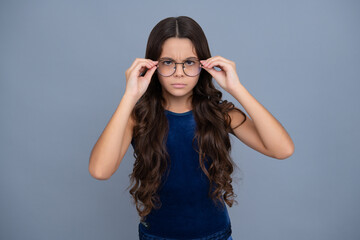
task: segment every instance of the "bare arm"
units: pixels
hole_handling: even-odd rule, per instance
[[[131,113],[138,100],[145,92],[157,67],[156,66],[157,61],[153,61],[149,59],[136,58],[132,65],[125,71],[126,81],[126,90],[116,110],[91,151],[89,162],[89,171],[92,176],[97,179],[104,180],[110,178],[120,165],[120,163],[130,144],[132,133],[133,121],[131,118]],[[148,69],[145,75],[142,74],[144,69]]]
[[[234,131],[237,137],[252,148],[268,156],[271,156],[277,159],[285,159],[292,155],[294,151],[294,144],[291,138],[285,129],[277,119],[260,103],[252,96],[242,84],[239,84],[238,87],[233,89],[231,93],[238,102],[243,106],[252,119],[247,119],[239,129]]]
[[[115,172],[119,165],[119,161],[121,161],[123,157],[120,153],[122,149],[123,143],[127,125],[132,111],[137,101],[137,99],[125,93],[113,115],[94,146],[91,152],[89,163],[89,171],[91,175],[95,178],[104,180],[110,178],[113,173]],[[125,154],[126,150],[122,152]]]
[[[219,85],[232,95],[245,109],[251,118],[246,118],[240,114],[232,114],[231,118],[235,120],[236,122],[246,120],[238,127],[233,128],[236,137],[252,148],[268,156],[278,159],[285,159],[293,154],[295,147],[291,138],[283,126],[265,107],[254,98],[240,82],[239,78],[236,72],[236,63],[220,56],[215,56],[201,61],[202,67],[212,75]],[[214,69],[215,66],[221,67],[221,72]]]

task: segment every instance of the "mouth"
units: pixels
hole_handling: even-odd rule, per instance
[[[176,83],[174,84],[170,84],[176,88],[182,88],[186,86],[186,84],[180,83]]]

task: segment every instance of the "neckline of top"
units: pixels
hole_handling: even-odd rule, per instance
[[[192,110],[187,111],[182,113],[178,113],[170,111],[165,109],[165,113],[166,112],[169,114],[178,116],[182,116],[192,114]]]

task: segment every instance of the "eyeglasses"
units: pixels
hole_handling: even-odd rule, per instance
[[[160,60],[158,64],[156,65],[158,66],[157,70],[159,74],[165,77],[168,77],[174,74],[176,71],[177,64],[183,64],[182,68],[186,76],[193,77],[199,75],[202,69],[201,67],[202,65],[199,60],[195,59],[193,59],[187,60],[181,63],[176,62],[171,59],[167,60]]]

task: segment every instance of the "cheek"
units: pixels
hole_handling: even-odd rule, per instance
[[[192,82],[193,86],[195,87],[197,84],[199,80],[199,78],[198,78]]]
[[[164,85],[164,80],[161,75],[157,74],[158,76],[159,83],[162,85]]]

